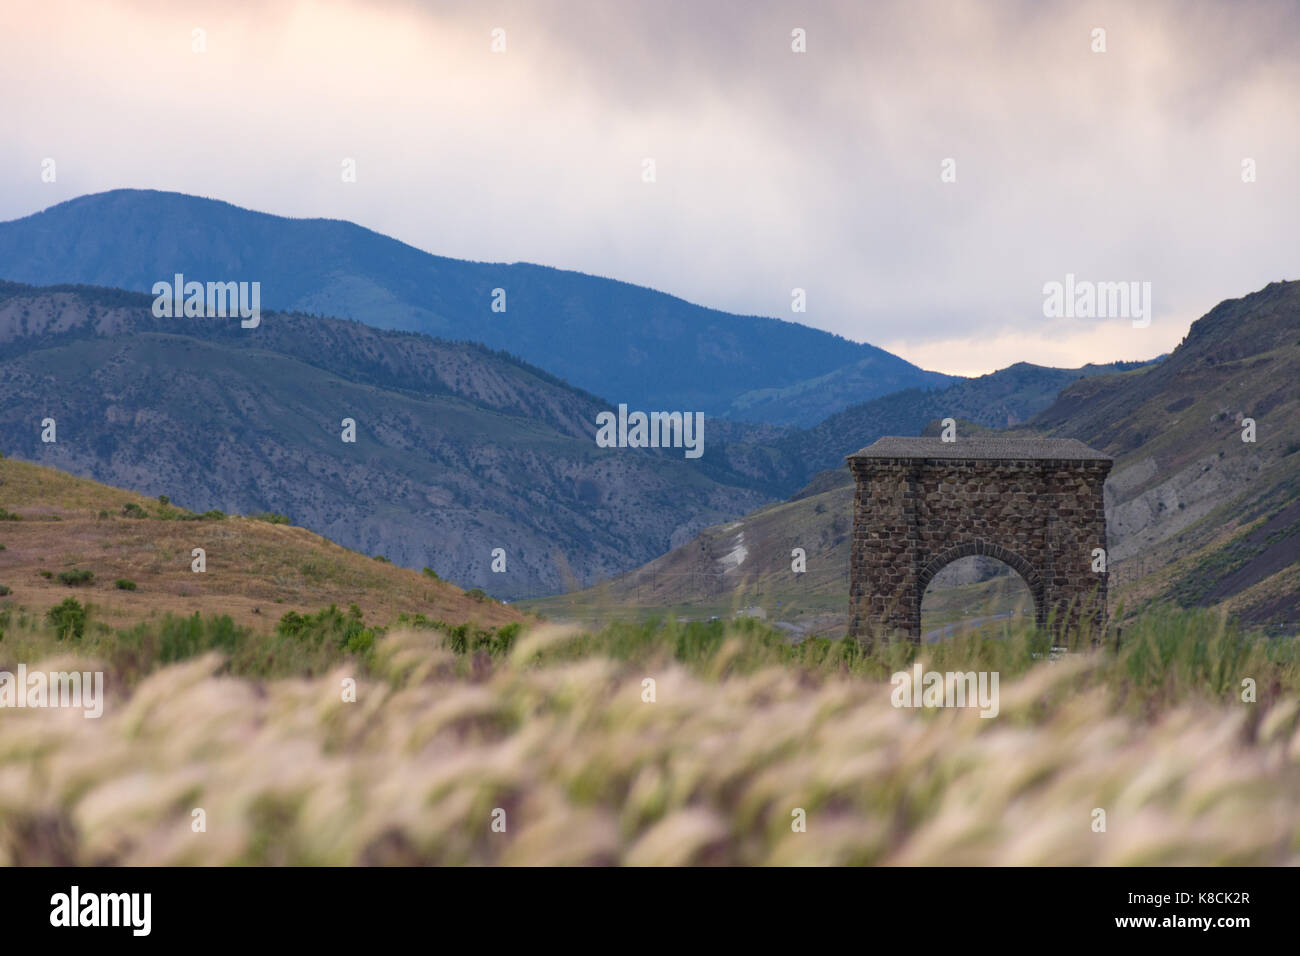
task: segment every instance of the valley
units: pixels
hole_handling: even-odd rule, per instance
[[[1300,529],[1295,508],[1300,482],[1300,282],[1285,282],[1219,305],[1194,324],[1183,343],[1163,361],[1076,377],[1052,400],[1042,401],[1037,413],[1000,431],[1010,437],[1076,438],[1117,458],[1106,488],[1112,611],[1130,615],[1152,604],[1219,608],[1255,628],[1285,632],[1300,624]],[[845,627],[853,485],[846,467],[830,467],[792,497],[711,529],[643,567],[582,592],[527,603],[542,612],[588,621],[626,603],[646,617],[661,612],[696,619],[758,606],[766,618],[805,632],[835,635]],[[839,434],[856,450],[879,436],[863,424],[883,417],[892,400],[907,404],[907,415],[933,414],[915,433],[937,435],[939,417],[957,416],[959,436],[985,433],[992,405],[973,397],[974,381],[924,396],[887,398],[833,416],[823,427],[777,440],[785,447],[802,447],[816,463],[829,462],[831,435]],[[939,599],[926,630],[943,625],[955,598],[969,608],[996,604],[997,579]],[[788,556],[793,546],[806,549],[807,574],[792,573]],[[1256,419],[1256,441],[1243,443],[1242,419]],[[1000,377],[1027,371],[1015,367],[985,378],[995,388]],[[731,557],[741,536],[746,547],[742,561]],[[1014,402],[1024,394],[1013,389],[1004,394]],[[982,421],[964,417],[974,407]]]

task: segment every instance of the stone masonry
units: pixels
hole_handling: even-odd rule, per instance
[[[937,438],[885,437],[847,458],[857,483],[850,571],[850,634],[865,644],[905,637],[915,642],[921,641],[921,604],[927,585],[946,564],[969,555],[987,555],[1005,562],[1023,578],[1033,597],[1037,622],[1046,626],[1051,611],[1057,626],[1073,625],[1086,617],[1096,627],[1105,620],[1107,575],[1093,571],[1093,549],[1107,549],[1103,486],[1114,460],[1075,440],[974,438],[945,442]]]

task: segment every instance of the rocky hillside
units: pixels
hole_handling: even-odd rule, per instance
[[[759,478],[729,469],[727,444],[706,429],[706,455],[692,462],[678,450],[604,449],[595,446],[595,416],[609,405],[501,352],[348,322],[290,314],[264,314],[259,328],[243,330],[237,320],[155,319],[147,296],[103,289],[33,287],[0,285],[0,448],[8,454],[153,496],[163,494],[192,511],[273,512],[353,549],[417,570],[427,565],[449,580],[507,599],[559,591],[625,571],[683,543],[704,527],[738,516],[770,499]],[[491,571],[495,548],[505,549],[505,573]],[[43,420],[55,420],[55,443],[42,442]],[[343,419],[354,420],[356,443],[343,442]]]
[[[1045,435],[1078,438],[1117,457],[1106,491],[1115,582],[1131,600],[1165,600],[1188,606],[1223,605],[1249,623],[1300,624],[1300,282],[1274,282],[1254,294],[1223,302],[1194,324],[1180,346],[1160,365],[1127,374],[1081,381],[1063,392],[1056,403],[1028,424]],[[1254,441],[1243,441],[1250,429],[1244,419],[1254,420]]]

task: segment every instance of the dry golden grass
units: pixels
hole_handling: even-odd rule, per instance
[[[355,704],[342,701],[343,670],[322,678],[255,682],[213,675],[220,662],[210,658],[167,667],[143,681],[128,700],[111,688],[104,717],[89,721],[74,711],[10,711],[0,714],[0,861],[8,863],[257,864],[437,863],[442,864],[1300,864],[1300,735],[1295,698],[1264,705],[1182,703],[1144,721],[1116,716],[1103,687],[1079,690],[1101,658],[1084,654],[1034,666],[1024,677],[1003,681],[999,717],[985,720],[972,711],[895,710],[887,683],[776,666],[741,675],[729,665],[743,650],[734,636],[703,670],[590,656],[571,661],[538,651],[569,639],[554,627],[525,633],[507,659],[466,664],[423,632],[392,632],[379,644],[373,679],[359,683]],[[1107,811],[1107,831],[1092,830],[1094,807]],[[795,809],[807,811],[807,832],[791,830]],[[206,832],[192,831],[192,809],[205,810]],[[644,677],[656,680],[656,701],[642,701]],[[495,808],[506,812],[506,833],[492,832]]]
[[[199,521],[159,520],[160,502],[34,464],[5,459],[0,460],[0,506],[20,515],[21,521],[0,521],[0,583],[12,589],[12,603],[41,612],[71,595],[96,604],[96,619],[117,628],[172,614],[227,614],[238,624],[266,632],[287,610],[314,611],[330,604],[359,604],[369,625],[386,625],[404,612],[455,623],[470,621],[486,627],[524,619],[518,611],[493,601],[478,602],[451,584],[353,552],[304,529],[241,517]],[[95,572],[93,584],[70,589],[57,581],[58,572],[75,567]],[[199,574],[191,570],[191,552],[196,546],[205,549],[207,571]],[[122,507],[130,502],[152,515],[138,520],[122,516]],[[137,583],[136,591],[117,590],[113,583],[121,577]],[[53,572],[53,580],[41,577],[41,570]]]

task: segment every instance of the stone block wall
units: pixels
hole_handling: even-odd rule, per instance
[[[1111,460],[854,458],[849,461],[857,482],[850,574],[850,634],[861,640],[921,639],[921,603],[927,584],[949,562],[975,553],[1003,560],[1022,576],[1034,598],[1037,620],[1045,625],[1051,611],[1058,626],[1073,625],[1086,616],[1097,626],[1105,619],[1106,574],[1093,571],[1093,549],[1107,549],[1103,488]]]

